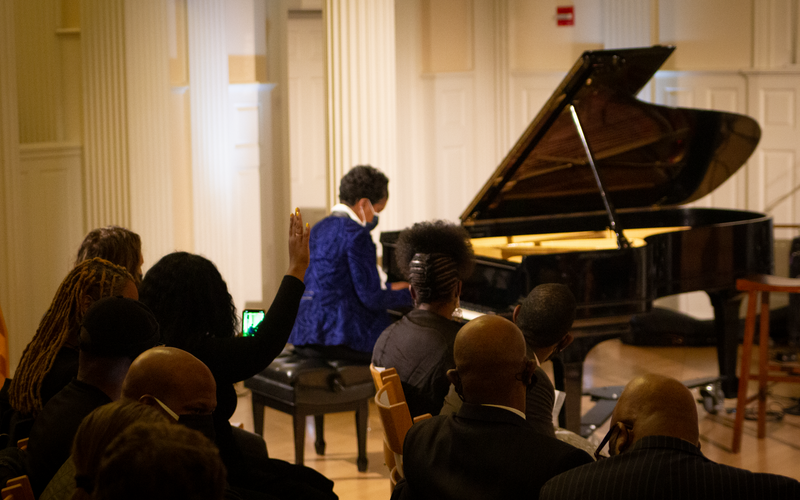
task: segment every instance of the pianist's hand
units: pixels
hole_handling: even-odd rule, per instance
[[[391,290],[401,290],[408,289],[410,285],[409,284],[408,282],[403,281],[401,282],[394,282],[390,284],[390,286]]]
[[[309,242],[310,228],[303,224],[302,216],[298,208],[290,216],[289,249],[290,264],[286,274],[293,276],[303,281],[307,267],[309,266],[310,259]]]

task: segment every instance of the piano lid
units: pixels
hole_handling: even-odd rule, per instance
[[[569,103],[574,105],[591,149],[606,192],[616,209],[678,205],[696,200],[711,192],[737,171],[754,151],[760,137],[760,128],[753,118],[731,113],[660,106],[638,100],[635,96],[670,55],[675,47],[654,46],[647,48],[589,51],[583,54],[461,217],[464,225],[483,224],[504,219],[599,211],[604,210],[602,199],[568,108]]]

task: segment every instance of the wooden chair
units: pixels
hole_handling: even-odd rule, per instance
[[[372,375],[372,379],[375,384],[375,391],[380,391],[384,384],[384,378],[394,376],[400,378],[397,374],[397,370],[393,368],[383,368],[370,363],[369,366],[369,370]],[[383,462],[389,470],[390,473],[397,465],[394,458],[394,452],[390,449],[385,436],[383,439]],[[403,393],[402,400],[405,401],[405,393]],[[395,482],[392,482],[392,489],[394,489]],[[402,384],[400,388],[402,389]]]
[[[404,477],[402,460],[403,444],[406,434],[413,424],[420,421],[431,417],[431,414],[425,414],[412,419],[400,384],[399,376],[391,375],[383,379],[384,385],[378,391],[375,397],[375,401],[384,429],[384,436],[385,444],[394,456],[395,465],[392,469],[391,476],[392,486],[396,484],[396,479]]]
[[[14,499],[15,500],[35,500],[30,483],[29,479],[27,475],[24,475],[8,480],[6,487],[1,490],[2,500]]]
[[[769,334],[769,297],[771,292],[800,293],[800,279],[785,278],[769,275],[756,275],[737,280],[737,290],[747,292],[747,312],[740,369],[737,405],[735,417],[732,448],[732,453],[740,453],[741,441],[746,405],[758,398],[758,439],[764,439],[766,432],[766,408],[767,382],[772,381],[779,382],[800,383],[800,372],[795,367],[792,376],[772,374],[770,373],[787,369],[768,362]],[[759,292],[761,296],[761,304],[758,373],[750,373],[751,354],[755,331],[756,307]],[[758,378],[758,393],[751,397],[747,396],[748,383],[751,378]]]
[[[0,373],[4,378],[8,378],[10,374],[9,370],[8,336],[8,332],[1,306],[0,308]]]
[[[20,450],[26,450],[28,446],[29,438],[26,437],[17,441],[17,448]]]

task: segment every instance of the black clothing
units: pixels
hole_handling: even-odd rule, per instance
[[[259,373],[271,363],[283,349],[291,332],[304,289],[303,282],[292,276],[284,276],[277,294],[258,329],[252,337],[216,337],[207,335],[187,350],[203,362],[213,374],[217,385],[217,406],[214,413],[218,433],[220,424],[226,424],[236,409],[237,398],[233,383],[247,379]]]
[[[187,350],[206,364],[214,376],[217,386],[217,406],[213,415],[217,446],[228,473],[228,481],[231,487],[243,497],[248,498],[243,492],[250,491],[253,495],[283,498],[336,499],[332,491],[332,482],[314,470],[277,460],[269,459],[265,448],[261,454],[241,445],[229,423],[237,404],[237,397],[233,383],[247,379],[259,373],[271,363],[283,349],[292,330],[301,298],[305,289],[303,282],[294,277],[286,275],[283,279],[275,298],[253,337],[215,337],[208,335]]]
[[[27,450],[28,454],[27,468],[34,494],[37,498],[71,453],[73,439],[82,420],[95,409],[113,401],[105,393],[96,387],[74,379],[49,401],[37,417],[32,429]]]
[[[456,335],[462,324],[426,310],[414,309],[398,321],[385,329],[378,339],[373,350],[372,362],[375,366],[396,369],[401,381],[411,415],[416,416],[428,413],[438,415],[448,392],[450,384],[446,374],[447,370],[454,368],[453,347]]]
[[[630,449],[618,455],[577,468],[560,475],[547,482],[541,491],[540,499],[613,499],[617,500],[662,499],[702,500],[773,499],[800,499],[800,482],[787,477],[771,474],[756,473],[713,462],[702,455],[699,448],[686,441],[677,438],[664,436],[647,436],[634,443]]]
[[[434,417],[414,424],[406,435],[404,446],[404,460],[405,480],[399,482],[392,495],[392,500],[413,499],[469,499],[480,500],[536,498],[542,485],[555,476],[572,468],[592,462],[592,458],[585,452],[560,441],[534,432],[524,419],[506,409],[465,403],[455,415]]]
[[[552,417],[555,401],[555,390],[553,385],[546,373],[541,367],[537,367],[535,372],[536,378],[536,383],[530,387],[526,396],[526,410],[525,412],[528,423],[539,433],[555,438],[555,430]]]
[[[65,345],[61,347],[56,355],[50,370],[44,375],[40,392],[42,407],[46,405],[48,401],[72,381],[78,375],[79,356],[79,352],[76,348]]]

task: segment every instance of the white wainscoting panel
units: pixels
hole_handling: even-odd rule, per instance
[[[506,145],[506,152],[513,146],[547,101],[566,74],[562,72],[543,72],[534,74],[530,73],[513,74],[510,81],[511,89],[511,109],[509,115],[511,122],[509,126],[510,131],[509,135],[510,143]]]
[[[16,323],[19,331],[14,334],[11,357],[15,366],[23,350],[34,334],[42,316],[46,311],[60,283],[73,266],[78,247],[84,236],[83,227],[83,187],[81,179],[82,148],[79,144],[67,143],[24,144],[20,148],[20,185],[21,219],[17,226],[24,229],[18,232],[24,252],[16,265],[25,270],[25,279],[17,291],[18,309],[22,314]]]
[[[748,177],[748,187],[747,200],[749,209],[766,212],[772,215],[776,224],[795,224],[800,222],[800,199],[797,192],[800,188],[800,163],[800,130],[797,125],[800,112],[800,73],[794,72],[779,73],[754,73],[748,75],[750,113],[762,127],[761,141],[753,157]],[[789,239],[797,235],[795,231],[783,229],[775,229],[775,238]]]
[[[471,73],[437,74],[434,83],[435,117],[435,134],[436,209],[437,218],[455,221],[471,199],[468,193],[476,193],[484,180],[474,178],[474,96],[473,92],[474,84]]]
[[[262,84],[229,85],[231,139],[233,147],[231,167],[235,177],[233,189],[234,207],[233,211],[234,257],[234,275],[229,278],[228,282],[238,310],[241,311],[248,302],[262,303],[262,283],[261,206],[260,199],[261,195],[259,170],[261,163],[261,136],[262,106],[259,100]]]
[[[323,23],[321,16],[317,18],[289,18],[288,29],[289,126],[291,169],[291,198],[293,206],[328,209],[328,194],[326,156],[326,115],[325,62]],[[333,200],[331,204],[338,202],[338,198]]]

